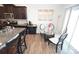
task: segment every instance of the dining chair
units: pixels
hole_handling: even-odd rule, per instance
[[[45,24],[40,24],[39,29],[40,29],[40,33],[45,33],[45,30],[46,28]]]
[[[25,30],[20,33],[20,37],[18,43],[18,48],[20,49],[18,49],[20,54],[23,54],[26,48],[27,48],[25,39],[26,35],[26,30]]]
[[[49,41],[54,44],[56,45],[56,54],[59,48],[62,50],[63,44],[63,43],[68,34],[66,33],[65,33],[63,34],[59,37],[60,36],[56,37],[56,36],[53,38],[49,38]]]
[[[46,27],[45,24],[40,24],[39,27],[41,37],[44,38],[45,31]]]
[[[54,24],[50,23],[49,23],[47,27],[48,27],[47,33],[48,32],[47,34],[52,35],[53,35],[54,29]]]

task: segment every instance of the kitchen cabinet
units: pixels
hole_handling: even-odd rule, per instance
[[[7,48],[5,46],[4,48],[0,49],[0,54],[7,54]]]
[[[3,4],[2,8],[1,6],[0,9],[0,19],[5,19],[5,15],[7,15],[8,18],[9,14],[12,15],[10,14],[14,15],[12,17],[15,19],[26,19],[27,18],[26,15],[27,17],[26,13],[27,15],[26,10],[27,10],[25,6],[16,6],[12,4]],[[10,15],[9,19],[11,17]]]
[[[4,19],[3,12],[4,14],[4,8],[2,7],[0,7],[0,19]]]
[[[3,47],[5,48],[0,49],[0,54],[15,54],[17,51],[17,45],[14,41],[14,43],[10,43],[9,46]]]
[[[12,4],[3,4],[4,6],[4,13],[14,13],[14,8],[16,7]]]
[[[26,15],[27,17],[26,12],[26,7],[24,6],[17,6],[15,7],[14,18],[17,19],[26,19]]]
[[[7,35],[6,32],[3,32],[3,35],[2,34],[0,34],[0,43],[3,43],[0,45],[0,54],[15,54],[15,53],[22,53],[20,51],[21,50],[21,46],[22,46],[24,49],[23,50],[25,50],[25,48],[23,47],[24,46],[24,44],[20,44],[21,43],[21,40],[24,40],[25,41],[25,39],[23,39],[23,36],[22,36],[24,32],[24,35],[26,35],[26,32],[25,31],[27,30],[25,28],[15,28],[15,29],[14,28],[12,32],[9,32],[7,31]],[[4,38],[4,37],[6,37]],[[23,43],[23,41],[22,42]],[[24,37],[25,37],[25,36]],[[25,43],[25,42],[24,42]],[[5,44],[5,45],[4,45]],[[21,46],[20,45],[21,45]],[[22,45],[23,45],[23,46]],[[1,48],[2,47],[2,48]]]
[[[36,32],[37,26],[29,25],[27,25],[26,29],[27,27],[27,34],[36,34]]]

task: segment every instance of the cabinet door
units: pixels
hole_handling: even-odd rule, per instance
[[[3,15],[4,11],[4,8],[2,7],[0,7],[0,19],[4,19],[4,13]]]
[[[4,7],[5,13],[13,13],[14,11],[14,7],[16,7],[12,4],[4,4]]]
[[[0,54],[7,54],[7,48],[3,47],[5,48],[0,49]]]
[[[26,19],[26,7],[23,6],[19,6],[15,8],[14,17],[16,19]]]

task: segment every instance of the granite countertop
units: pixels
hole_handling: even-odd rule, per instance
[[[8,24],[8,26],[27,26],[27,24]]]
[[[13,29],[9,31],[2,33],[0,33],[0,46],[4,44],[5,44],[10,41],[14,38],[19,35],[19,33],[23,31],[25,28],[17,28]]]

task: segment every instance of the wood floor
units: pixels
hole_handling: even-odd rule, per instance
[[[29,34],[26,36],[26,40],[27,48],[24,53],[27,54],[54,54],[55,52],[55,45],[51,44],[48,45],[48,42],[46,42],[45,43],[44,38],[42,38],[40,34]]]

